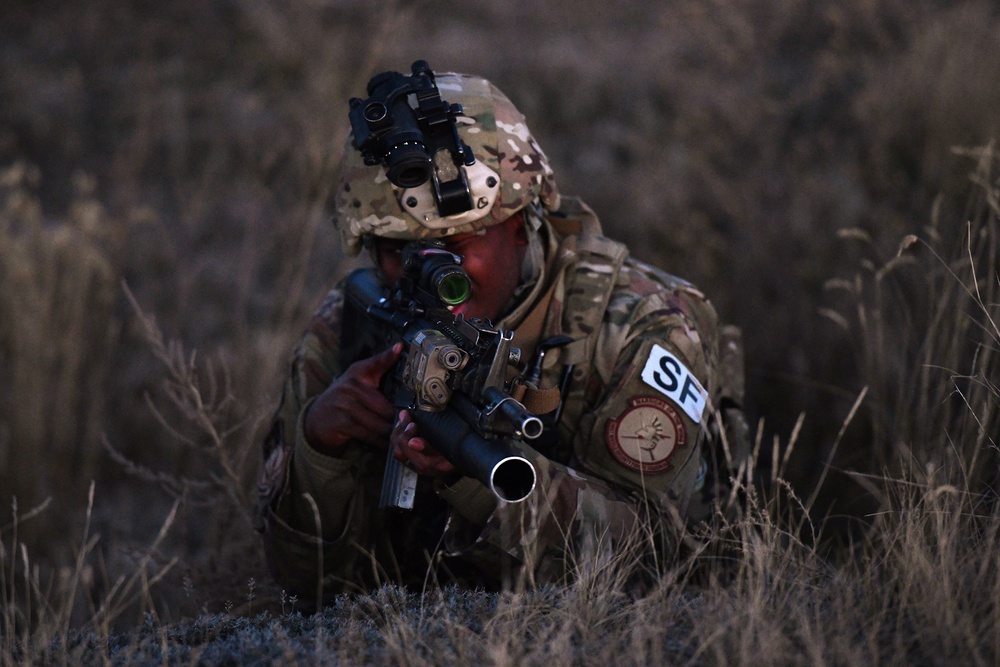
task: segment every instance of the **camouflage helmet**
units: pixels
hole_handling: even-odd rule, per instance
[[[505,220],[536,200],[548,211],[559,207],[559,195],[548,160],[528,129],[524,117],[504,94],[485,78],[455,73],[438,73],[435,78],[441,97],[449,103],[463,105],[463,114],[457,118],[459,136],[472,150],[477,163],[465,169],[475,204],[472,210],[441,218],[434,206],[430,183],[407,189],[391,184],[383,166],[366,166],[360,152],[354,149],[349,136],[343,157],[341,182],[337,193],[335,222],[348,254],[357,255],[366,236],[409,240],[441,237],[481,230]]]

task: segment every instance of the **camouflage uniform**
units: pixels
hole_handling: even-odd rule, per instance
[[[307,597],[368,588],[390,581],[419,586],[429,581],[454,581],[486,588],[557,581],[573,569],[614,557],[649,526],[668,541],[697,505],[696,518],[704,518],[705,452],[716,449],[720,405],[738,406],[738,382],[720,383],[720,329],[714,309],[704,295],[687,282],[628,257],[626,247],[602,236],[595,215],[578,200],[558,197],[545,160],[527,159],[512,139],[510,154],[474,146],[496,173],[515,166],[534,188],[501,191],[492,205],[500,221],[532,200],[541,202],[532,218],[544,248],[544,270],[536,283],[499,325],[515,332],[514,342],[527,360],[540,340],[566,334],[573,342],[546,355],[539,389],[561,387],[563,400],[556,434],[543,444],[521,447],[538,472],[538,486],[523,503],[501,503],[478,481],[465,477],[447,482],[421,480],[413,512],[377,508],[386,452],[359,443],[348,445],[340,458],[321,455],[306,443],[302,424],[307,407],[340,373],[342,292],[335,288],[315,314],[293,358],[282,401],[265,444],[257,516],[274,574],[285,587]],[[366,211],[356,187],[342,192],[339,223],[350,250],[357,251],[356,238],[377,228],[380,235],[411,238],[417,235],[448,236],[460,229],[446,223],[416,224],[404,214]],[[541,154],[531,139],[497,111],[496,125],[507,124],[510,136],[531,143],[532,156]],[[485,113],[466,104],[466,111],[482,123]],[[374,207],[399,208],[398,202],[388,198]],[[346,170],[365,168],[357,160],[348,159]]]

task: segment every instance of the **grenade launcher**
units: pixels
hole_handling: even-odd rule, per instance
[[[543,424],[508,392],[507,367],[518,362],[520,351],[511,345],[513,333],[493,326],[489,321],[453,314],[448,307],[461,304],[471,296],[471,282],[461,266],[462,257],[449,252],[438,241],[415,241],[403,248],[403,275],[391,290],[386,288],[372,269],[356,269],[346,280],[344,310],[345,335],[344,364],[376,353],[401,340],[405,348],[397,365],[384,375],[381,390],[398,409],[409,409],[423,436],[459,471],[482,482],[502,500],[515,503],[526,498],[535,487],[536,470],[514,445],[512,439],[535,439],[543,432]],[[413,508],[417,474],[395,459],[389,451],[379,507]]]

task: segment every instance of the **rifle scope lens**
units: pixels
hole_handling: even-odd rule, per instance
[[[471,284],[466,274],[462,270],[445,272],[437,278],[436,284],[438,295],[442,302],[449,306],[457,306],[466,301],[471,295]]]

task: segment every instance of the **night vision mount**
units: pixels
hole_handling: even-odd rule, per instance
[[[367,166],[384,165],[389,182],[410,191],[432,180],[434,204],[441,218],[460,214],[474,209],[473,194],[465,169],[477,164],[471,148],[460,140],[455,117],[463,115],[462,105],[442,101],[433,71],[425,60],[413,62],[411,77],[391,70],[374,76],[367,84],[368,99],[351,98],[349,115],[353,133],[353,146],[361,152]],[[418,208],[418,196],[407,196],[404,203],[412,210]],[[493,177],[490,188],[497,186]],[[484,206],[480,197],[479,209]]]

